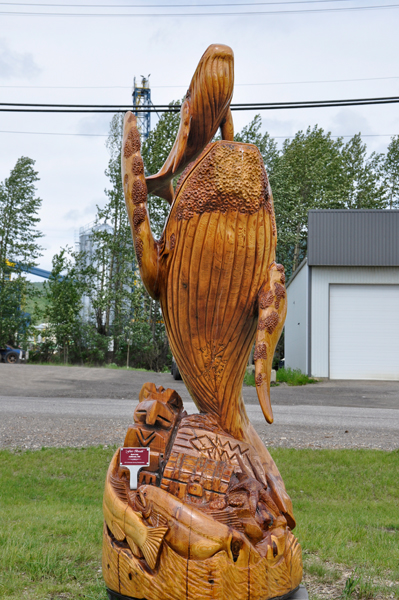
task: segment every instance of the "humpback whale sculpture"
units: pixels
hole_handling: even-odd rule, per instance
[[[180,599],[265,600],[289,594],[300,584],[302,573],[301,548],[291,531],[295,526],[292,504],[276,465],[248,419],[241,393],[247,361],[254,342],[255,379],[259,402],[268,423],[273,421],[270,399],[270,373],[273,354],[284,323],[286,308],[284,267],[275,263],[276,230],[271,189],[259,150],[253,145],[234,142],[230,109],[233,81],[233,53],[227,46],[213,45],[203,55],[182,108],[181,125],[169,158],[158,174],[145,179],[135,116],[128,112],[125,118],[122,154],[122,179],[140,274],[149,294],[160,302],[171,350],[199,414],[187,416],[177,392],[145,384],[124,443],[125,448],[150,448],[150,464],[141,470],[137,485],[121,462],[119,450],[115,455],[107,473],[104,501],[103,571],[110,598]],[[160,241],[153,239],[146,204],[149,190],[169,198],[173,203]],[[184,169],[175,191],[171,188],[173,176]],[[211,141],[219,126],[222,130],[222,141]]]

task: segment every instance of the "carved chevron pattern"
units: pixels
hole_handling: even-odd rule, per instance
[[[155,439],[156,435],[156,433],[151,431],[152,432],[149,432],[147,437],[142,429],[137,429],[137,435],[139,439],[141,445],[145,447],[151,444],[151,442]]]
[[[206,434],[190,440],[192,446],[202,454],[214,460],[221,461],[225,461],[225,460],[239,464],[237,456],[241,457],[249,451],[248,447],[244,448],[235,440],[231,441],[225,438],[224,439],[218,435],[214,436],[208,436]]]

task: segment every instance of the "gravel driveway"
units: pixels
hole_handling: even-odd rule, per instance
[[[170,374],[80,367],[57,367],[26,365],[0,365],[0,447],[39,448],[43,446],[83,446],[101,444],[122,444],[142,386],[147,381],[175,389],[181,395],[187,412],[197,411],[182,381],[174,381]],[[360,382],[324,381],[313,385],[290,387],[284,384],[271,389],[275,422],[271,426],[266,424],[259,407],[255,388],[244,387],[243,394],[248,413],[258,432],[267,445],[303,448],[372,448],[391,450],[399,448],[399,382]]]

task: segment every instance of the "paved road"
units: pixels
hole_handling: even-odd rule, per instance
[[[176,389],[181,396],[188,413],[197,411],[182,381],[173,381],[170,374],[83,368],[49,367],[29,365],[0,365],[0,447],[83,446],[97,444],[121,444],[132,416],[141,386],[147,381]],[[249,416],[265,443],[271,446],[283,446],[301,448],[373,448],[392,450],[399,447],[399,382],[326,382],[300,387],[280,386],[272,389],[272,399],[275,421],[272,426],[267,425],[260,410],[254,388],[244,387],[243,394]]]
[[[10,365],[0,364],[0,394],[4,396],[50,397],[136,399],[143,384],[148,381],[152,381],[158,386],[170,387],[177,390],[184,401],[191,401],[183,381],[175,381],[169,373],[157,373],[141,371],[129,371],[100,368],[23,365]],[[323,381],[316,384],[297,387],[282,385],[271,389],[271,393],[273,405],[297,405],[338,406],[399,409],[399,381],[388,382],[374,381]],[[255,387],[244,387],[243,393],[245,404],[258,404]]]
[[[293,406],[275,405],[273,409],[275,424],[301,427],[306,426],[346,428],[385,430],[399,431],[399,411],[392,409],[381,409],[348,407],[320,406],[315,410],[314,406],[298,405]],[[132,419],[132,415],[137,403],[130,400],[113,400],[101,398],[86,399],[68,398],[52,398],[8,397],[0,396],[0,412],[24,416],[37,415],[65,418],[79,418]],[[253,424],[257,426],[263,426],[265,421],[259,405],[247,405],[247,413]],[[198,412],[194,403],[185,401],[183,406],[189,414]]]
[[[0,447],[15,447],[38,448],[42,446],[82,446],[102,444],[122,444],[128,424],[132,422],[132,414],[138,401],[101,398],[41,398],[0,396]],[[249,404],[247,408],[248,415],[261,437],[268,445],[302,448],[373,448],[391,450],[399,448],[399,411],[394,409],[322,406],[300,405],[273,405],[275,423],[271,426],[267,425],[261,412],[259,405]],[[184,402],[185,409],[190,413],[197,412],[195,405],[191,402]]]

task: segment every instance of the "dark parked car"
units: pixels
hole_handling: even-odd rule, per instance
[[[18,348],[14,348],[7,344],[5,348],[0,348],[0,358],[1,362],[12,364],[21,362],[21,360],[25,360],[25,352]]]
[[[172,362],[171,373],[174,379],[177,380],[181,380],[182,378],[179,369],[175,360],[173,356],[172,358]]]

